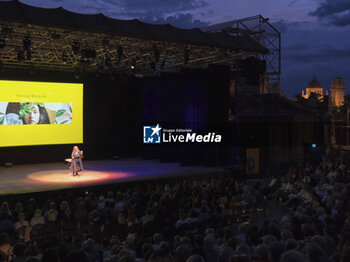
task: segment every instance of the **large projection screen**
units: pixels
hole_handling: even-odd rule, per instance
[[[8,81],[0,80],[0,147],[40,145],[68,144],[83,143],[83,84],[79,83],[31,82],[33,81]]]

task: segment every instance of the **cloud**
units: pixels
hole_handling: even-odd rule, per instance
[[[310,15],[315,16],[320,18],[336,14],[341,13],[347,10],[350,10],[350,1],[348,0],[323,0],[318,8],[314,11],[310,12]]]
[[[339,16],[333,16],[329,18],[330,23],[336,26],[341,26],[341,27],[345,26],[350,25],[350,13],[347,14]]]
[[[340,26],[345,26],[350,25],[350,1],[348,0],[323,0],[320,4],[319,6],[316,10],[309,12],[309,15],[312,16],[319,18],[319,19],[327,24],[331,25]]]
[[[335,47],[326,45],[322,47],[314,48],[316,47],[308,46],[301,43],[295,45],[289,46],[285,49],[286,51],[284,55],[284,58],[290,61],[305,63],[306,62],[327,63],[331,60],[337,60],[335,61],[344,60],[348,60],[350,57],[350,50],[345,47]]]
[[[148,23],[159,24],[164,24],[168,23],[176,27],[188,29],[198,27],[198,28],[208,26],[210,22],[204,22],[200,20],[194,18],[193,14],[189,13],[184,13],[186,14],[181,14],[173,16],[170,16],[166,18],[156,18],[156,19],[153,17],[147,16],[140,18],[140,20]]]
[[[303,21],[293,22],[288,21],[284,20],[278,20],[280,21],[273,22],[272,24],[281,34],[286,33],[290,31],[290,30],[294,30],[296,28],[302,28],[309,27],[310,23],[310,22]]]
[[[350,51],[348,47],[350,44],[350,34],[348,34],[349,29],[344,27],[332,27],[326,26],[320,23],[304,22],[296,22],[280,21],[273,24],[277,29],[281,29],[282,39],[282,64],[281,87],[286,95],[290,97],[297,93],[301,92],[311,80],[313,75],[316,75],[324,87],[324,88],[329,89],[333,78],[337,76],[343,77],[345,81],[347,90],[349,90],[350,84],[350,68],[347,66],[350,59]]]
[[[288,5],[288,7],[290,7],[294,5],[298,0],[292,0]]]
[[[142,16],[150,16],[159,17],[175,13],[192,11],[201,8],[208,6],[206,2],[202,0],[166,0],[168,1],[160,0],[100,0],[101,3],[119,10],[119,14],[129,16],[135,15],[139,17]]]

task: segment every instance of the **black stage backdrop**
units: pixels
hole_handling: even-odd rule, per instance
[[[80,74],[78,79],[77,74],[61,72],[30,70],[15,70],[3,69],[0,73],[0,79],[8,80],[60,82],[77,82],[84,83],[84,122],[83,126],[84,142],[80,147],[84,152],[86,159],[104,159],[116,156],[124,157],[141,156],[148,159],[152,158],[164,161],[178,161],[184,164],[199,164],[216,165],[226,162],[226,151],[227,123],[228,103],[230,79],[230,71],[228,67],[220,66],[210,66],[205,70],[184,69],[179,73],[164,73],[160,76],[138,78],[134,76],[119,74]],[[143,144],[143,125],[154,124],[158,123],[164,128],[188,128],[198,133],[204,134],[209,131],[219,133],[223,136],[223,142],[219,144],[169,144],[153,145]],[[47,145],[43,146],[32,146],[0,148],[0,164],[11,161],[15,164],[51,162],[63,161],[70,156],[73,145]]]
[[[222,135],[223,140],[220,144],[210,143],[178,143],[144,144],[142,152],[145,158],[158,158],[164,161],[178,161],[185,165],[197,164],[212,165],[219,165],[227,162],[227,137],[229,136],[227,127],[230,77],[230,68],[225,66],[211,65],[208,69],[204,70],[192,69],[183,69],[181,73],[168,73],[158,77],[149,77],[144,79],[143,87],[144,107],[144,125],[153,125],[160,124],[161,128],[172,129],[180,128],[185,129],[189,129],[199,134],[206,134],[209,132],[214,132]]]

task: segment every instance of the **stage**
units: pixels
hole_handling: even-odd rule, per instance
[[[178,163],[162,163],[157,160],[127,159],[123,160],[83,161],[84,171],[78,176],[73,177],[68,168],[68,165],[64,163],[50,163],[12,166],[11,168],[0,167],[0,195],[29,193],[54,190],[66,189],[117,183],[141,180],[145,180],[168,177],[197,175],[222,174],[227,171],[222,168],[212,168],[200,166],[182,166]]]

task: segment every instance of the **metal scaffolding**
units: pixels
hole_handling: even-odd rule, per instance
[[[62,71],[107,72],[120,71],[133,73],[152,74],[162,72],[175,72],[184,67],[189,68],[207,68],[209,64],[224,64],[230,61],[240,59],[246,53],[252,56],[260,53],[253,51],[245,51],[241,49],[227,48],[182,43],[174,41],[164,41],[119,35],[114,33],[43,25],[0,18],[0,69],[11,68],[45,69]]]
[[[208,32],[226,32],[235,36],[242,36],[247,35],[262,45],[269,50],[269,54],[262,54],[258,55],[259,58],[266,61],[266,69],[265,78],[267,78],[267,87],[270,93],[279,93],[280,91],[281,58],[281,34],[276,28],[269,23],[269,19],[265,18],[261,15],[254,16],[245,18],[222,23],[202,28],[203,31]]]

